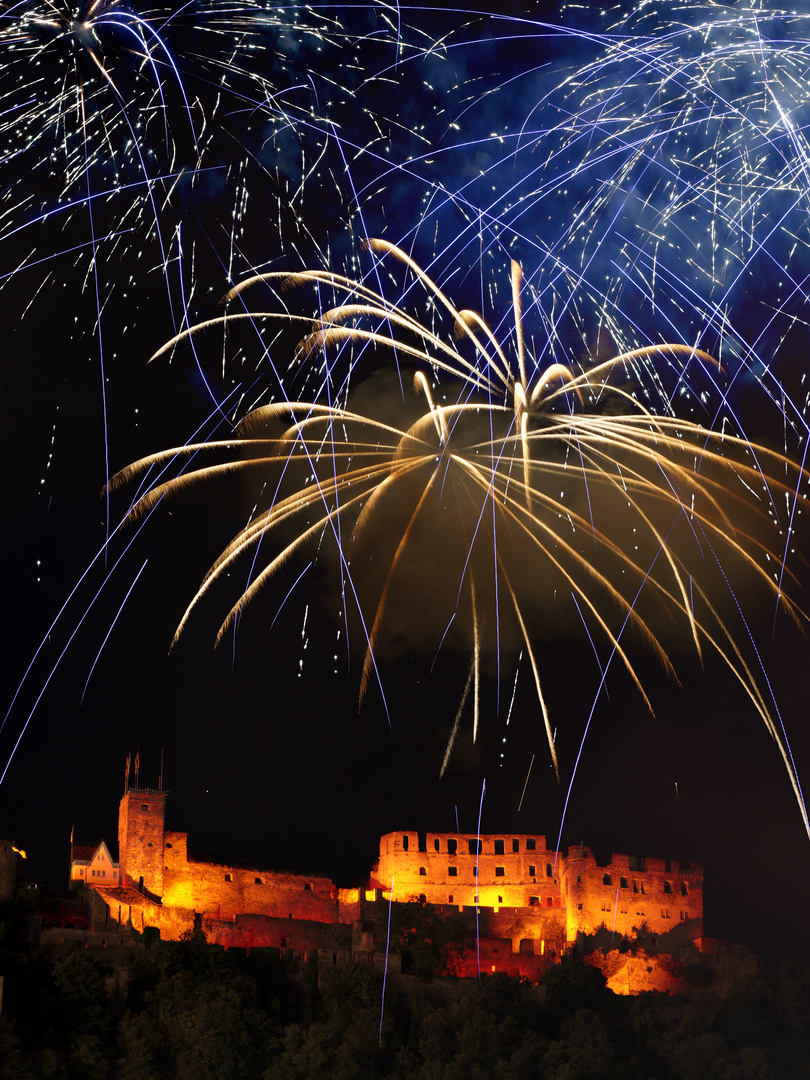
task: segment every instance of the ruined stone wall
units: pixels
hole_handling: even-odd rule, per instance
[[[586,846],[571,847],[561,867],[569,943],[575,940],[578,933],[593,934],[603,925],[621,935],[630,937],[643,925],[657,933],[668,933],[681,922],[696,920],[695,927],[702,927],[703,909],[703,868],[698,863],[682,870],[677,862],[651,858],[643,859],[615,853],[607,866],[598,866],[592,852]]]
[[[204,915],[232,918],[238,914],[248,913],[329,923],[338,921],[337,892],[330,879],[318,876],[289,874],[221,863],[199,862],[185,858],[182,845],[175,846],[175,834],[168,834],[172,837],[164,872],[163,906],[187,908]]]
[[[672,957],[651,955],[641,950],[631,954],[613,950],[604,953],[596,952],[583,958],[585,962],[601,970],[606,977],[608,990],[621,995],[636,995],[652,991],[676,994],[685,991],[688,987],[682,968]]]
[[[386,899],[390,897],[393,879],[395,900],[405,901],[423,896],[428,903],[456,905],[461,908],[477,903],[497,910],[501,907],[540,907],[563,908],[557,853],[549,850],[543,835],[488,835],[444,833],[395,832],[382,837],[380,843],[380,856],[372,875],[374,882],[381,888]]]
[[[19,861],[20,857],[17,850],[11,842],[4,840],[0,840],[0,902],[5,903],[12,900],[16,889]]]
[[[479,910],[479,933],[488,938],[506,939],[510,942],[513,953],[559,958],[567,947],[565,909],[543,906],[525,908],[501,908],[497,911],[486,908]]]
[[[225,948],[233,947],[246,948],[275,948],[282,952],[288,948],[303,956],[322,951],[337,956],[336,962],[350,962],[352,954],[352,927],[306,921],[285,919],[246,914],[237,916],[234,920],[202,919],[202,930],[210,944],[221,944]]]

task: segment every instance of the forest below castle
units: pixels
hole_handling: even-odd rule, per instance
[[[810,972],[792,964],[739,981],[722,998],[704,986],[676,998],[654,992],[630,998],[608,992],[602,972],[574,958],[551,970],[540,989],[508,975],[481,976],[480,981],[430,978],[449,964],[455,944],[452,932],[439,939],[405,924],[392,926],[392,939],[414,979],[386,981],[372,966],[325,963],[314,954],[305,961],[288,951],[223,949],[196,933],[178,942],[162,942],[156,933],[137,934],[133,966],[114,970],[83,949],[56,960],[26,950],[12,921],[4,925],[0,969],[4,977],[3,1015],[0,1019],[0,1078],[11,1080],[107,1080],[186,1080],[309,1080],[317,1075],[337,1080],[575,1080],[791,1080],[806,1077],[810,1050]]]

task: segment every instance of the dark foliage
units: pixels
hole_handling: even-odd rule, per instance
[[[6,990],[0,1028],[0,1080],[70,1080],[74,1077],[125,1080],[207,1080],[306,1080],[317,1075],[339,1080],[665,1080],[792,1080],[806,1077],[810,1050],[810,973],[793,966],[738,982],[723,998],[701,987],[678,998],[656,993],[621,999],[605,989],[603,975],[580,959],[567,960],[548,974],[543,988],[500,974],[473,980],[386,980],[372,966],[326,964],[260,949],[226,951],[193,934],[178,943],[145,939],[132,969],[106,968],[84,950],[54,962],[7,950],[1,957]],[[395,930],[417,959],[422,955],[415,919],[428,935],[435,930],[431,912],[416,904]]]

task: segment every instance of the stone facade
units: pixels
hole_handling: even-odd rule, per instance
[[[432,904],[441,917],[459,917],[469,928],[470,946],[456,964],[458,975],[474,975],[479,971],[504,971],[536,979],[578,942],[598,932],[614,937],[655,941],[659,934],[680,947],[699,949],[703,923],[703,871],[697,863],[682,870],[676,862],[614,855],[607,866],[599,866],[589,848],[579,845],[562,854],[549,848],[542,834],[476,834],[396,832],[381,837],[379,858],[364,888],[339,890],[329,878],[252,867],[200,853],[189,847],[187,833],[165,830],[166,792],[135,787],[124,793],[119,810],[120,887],[99,889],[112,922],[142,931],[155,926],[164,938],[174,939],[196,927],[210,940],[228,947],[268,947],[326,954],[334,961],[382,963],[389,949],[386,934],[389,904],[417,900]],[[656,983],[658,966],[670,989],[669,968],[645,957],[645,962],[623,961],[611,976],[622,992],[633,992],[638,968],[645,989]]]
[[[157,897],[163,896],[165,810],[166,792],[148,789],[130,788],[124,795],[120,803],[118,832],[120,884],[124,887],[134,886]]]
[[[581,845],[569,848],[567,856],[548,848],[543,834],[492,835],[402,832],[381,837],[380,858],[372,874],[385,897],[397,900],[420,898],[432,904],[485,907],[497,915],[505,909],[520,913],[514,935],[541,941],[573,943],[579,934],[594,934],[602,925],[624,937],[645,926],[656,933],[667,933],[680,923],[689,923],[692,939],[703,935],[703,866],[694,863],[684,870],[674,861],[614,854],[609,864],[599,867],[590,849]]]

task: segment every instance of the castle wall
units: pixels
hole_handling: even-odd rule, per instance
[[[5,840],[0,840],[0,903],[5,903],[12,900],[16,889],[20,854],[13,844]]]
[[[330,879],[315,875],[301,875],[259,870],[229,863],[197,860],[189,855],[187,833],[164,830],[165,793],[131,789],[120,802],[119,835],[121,885],[139,887],[142,879],[143,888],[155,898],[161,898],[164,910],[177,909],[190,914],[192,921],[194,913],[230,918],[242,913],[334,923],[338,921],[337,891]],[[168,916],[164,914],[162,925],[169,929]],[[180,921],[185,927],[189,916],[184,915]]]
[[[603,925],[621,935],[630,937],[643,925],[657,933],[668,933],[681,922],[696,920],[695,926],[702,928],[703,908],[703,868],[699,863],[682,870],[677,862],[651,858],[643,859],[615,853],[607,866],[599,866],[587,846],[570,847],[561,867],[569,943],[574,941],[578,933],[593,934]]]
[[[174,846],[175,840],[169,840],[174,845],[167,851],[172,857],[166,861],[164,872],[163,906],[182,907],[210,916],[231,917],[241,913],[333,923],[338,921],[337,891],[329,878],[311,875],[301,875],[259,870],[225,863],[199,862],[187,857],[184,861]]]
[[[351,962],[352,930],[347,926],[340,926],[309,921],[246,914],[238,915],[234,920],[203,919],[202,928],[209,943],[222,945],[226,949],[230,947],[248,948],[271,947],[282,951],[289,949],[302,955],[323,951],[335,957],[335,962]]]
[[[462,974],[499,970],[537,977],[558,959],[579,934],[591,935],[604,927],[607,933],[634,938],[644,925],[644,938],[654,949],[659,934],[691,941],[702,934],[703,870],[697,863],[684,870],[675,862],[614,854],[607,866],[598,866],[592,852],[584,846],[571,847],[566,857],[548,848],[543,834],[496,835],[396,832],[381,837],[379,858],[366,889],[338,890],[328,878],[266,870],[197,856],[189,850],[187,833],[164,831],[165,793],[133,788],[122,798],[119,817],[120,889],[103,890],[113,919],[139,930],[157,926],[163,938],[173,939],[200,925],[209,939],[227,946],[290,948],[303,953],[322,948],[331,954],[368,955],[376,963],[382,944],[375,939],[377,916],[368,910],[381,900],[403,902],[420,898],[446,917],[462,914],[469,924],[469,943],[460,964]],[[620,960],[618,951],[609,964],[617,989],[660,984],[667,967],[645,981],[638,963]],[[351,924],[356,941],[346,943],[346,924]]]
[[[648,992],[680,993],[688,988],[678,964],[669,956],[648,955],[643,949],[633,954],[612,950],[606,953],[598,952],[584,957],[585,962],[601,970],[606,977],[608,990],[621,995],[636,995]]]
[[[504,906],[561,909],[560,864],[556,853],[548,849],[543,835],[487,835],[447,833],[428,833],[421,836],[415,832],[396,832],[382,836],[380,843],[380,856],[372,875],[386,899],[390,899],[392,879],[395,900],[403,901],[424,896],[427,903],[456,905],[460,908],[478,903],[497,910]]]

